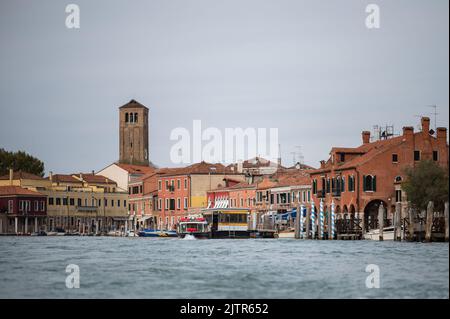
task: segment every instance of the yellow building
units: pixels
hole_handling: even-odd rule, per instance
[[[103,176],[91,174],[50,174],[46,179],[35,175],[22,172],[9,173],[11,174],[0,177],[0,185],[11,185],[18,186],[47,195],[47,219],[45,227],[48,231],[62,229],[67,232],[93,233],[97,234],[112,231],[125,231],[128,226],[127,222],[129,218],[128,209],[128,193],[118,189],[117,183]]]

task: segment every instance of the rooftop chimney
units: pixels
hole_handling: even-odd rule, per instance
[[[11,167],[9,170],[9,178],[10,184],[12,187],[13,183],[13,170]]]
[[[444,143],[446,143],[447,137],[447,128],[443,127],[438,127],[437,130],[436,137],[439,139],[443,139]]]
[[[428,117],[422,117],[421,120],[422,132],[425,132],[428,136],[430,129],[430,118]]]
[[[370,132],[368,131],[363,131],[362,134],[362,138],[363,144],[367,144],[370,143]]]
[[[403,135],[405,136],[409,135],[413,135],[414,133],[414,128],[411,126],[406,126],[408,127],[403,127]]]
[[[320,163],[320,167],[323,168],[325,167],[325,160],[321,160]]]

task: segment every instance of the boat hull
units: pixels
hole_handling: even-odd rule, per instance
[[[188,233],[179,233],[178,236],[180,238],[184,238],[189,235],[193,236],[198,239],[207,239],[211,238],[211,233],[207,232],[192,232]]]

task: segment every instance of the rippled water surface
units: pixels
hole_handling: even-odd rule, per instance
[[[444,243],[405,243],[362,241],[308,241],[284,239],[208,240],[184,240],[173,238],[58,237],[0,237],[0,298],[449,298],[449,245]],[[377,264],[380,270],[381,287],[377,289],[366,289],[366,267],[370,264]],[[77,264],[80,269],[80,289],[66,289],[67,264]]]

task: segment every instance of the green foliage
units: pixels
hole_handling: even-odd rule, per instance
[[[22,151],[14,152],[9,152],[0,147],[0,176],[5,175],[9,173],[9,169],[11,168],[15,171],[20,171],[26,172],[40,176],[44,177],[44,163],[38,159]]]
[[[426,210],[429,201],[434,201],[435,209],[440,211],[443,210],[445,201],[448,201],[449,190],[448,177],[448,168],[443,168],[433,161],[422,161],[414,168],[408,168],[405,170],[406,180],[401,187],[406,191],[409,200],[414,205],[421,210]]]

